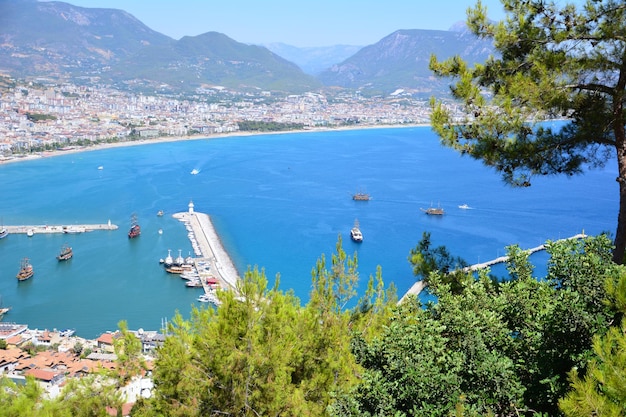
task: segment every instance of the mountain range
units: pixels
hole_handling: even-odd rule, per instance
[[[216,88],[225,88],[240,92],[269,91],[285,94],[299,93],[331,87],[360,90],[363,94],[387,94],[400,89],[423,96],[446,94],[447,81],[435,79],[428,68],[429,55],[434,54],[441,59],[457,54],[471,62],[481,62],[494,51],[492,45],[463,29],[444,31],[422,30],[398,30],[372,45],[362,47],[342,45],[316,48],[299,48],[285,44],[251,45],[238,42],[221,33],[209,32],[176,40],[153,30],[123,10],[79,7],[63,2],[39,2],[35,0],[0,0],[0,73],[16,78],[107,84],[117,88],[151,92],[174,93],[189,93]]]

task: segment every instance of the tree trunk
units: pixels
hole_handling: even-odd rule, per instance
[[[617,228],[614,241],[613,261],[618,264],[623,264],[626,248],[626,133],[621,115],[622,115],[623,106],[621,104],[621,95],[619,95],[619,99],[615,105],[613,126],[615,137],[617,155],[618,171],[618,176],[617,181],[619,185],[619,211],[618,215]]]

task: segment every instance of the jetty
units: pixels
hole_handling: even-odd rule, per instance
[[[501,263],[507,262],[510,258],[507,256],[502,256],[489,261],[472,265],[462,269],[463,272],[473,272],[477,270],[482,269]],[[402,303],[408,296],[413,295],[417,296],[424,290],[427,285],[424,281],[421,280],[414,283],[399,301],[398,304]],[[525,250],[529,255],[546,249],[546,245],[544,244],[539,245],[539,246]],[[557,242],[575,239],[582,239],[588,237],[584,232],[567,238],[557,240]]]
[[[204,262],[210,264],[210,269],[219,282],[222,289],[237,290],[237,282],[239,275],[230,257],[224,248],[219,237],[216,232],[209,215],[193,211],[193,203],[190,203],[188,212],[174,213],[173,217],[186,224],[191,230],[193,238],[192,245],[195,245],[194,249],[200,256],[195,259],[195,262]]]
[[[67,233],[68,234],[89,232],[99,230],[114,230],[118,229],[118,225],[112,224],[110,221],[105,224],[84,224],[62,225],[28,225],[4,226],[9,234],[27,234],[29,235],[38,234]]]

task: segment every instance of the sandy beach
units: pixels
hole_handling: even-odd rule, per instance
[[[123,141],[112,143],[99,143],[92,146],[70,146],[63,149],[7,158],[0,157],[0,165],[63,155],[107,149],[112,148],[138,146],[172,142],[202,140],[208,140],[222,138],[233,138],[266,135],[297,133],[330,132],[337,131],[391,128],[400,128],[419,127],[430,126],[427,124],[412,124],[410,125],[386,125],[348,126],[332,128],[316,128],[297,130],[276,131],[274,132],[242,131],[214,134],[207,134],[188,136],[171,137],[167,136],[147,139]]]

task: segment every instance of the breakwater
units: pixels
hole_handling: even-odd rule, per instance
[[[507,262],[510,258],[507,256],[502,256],[486,262],[475,264],[462,269],[465,272],[471,272],[489,267],[501,263]],[[417,296],[425,289],[427,285],[424,281],[421,280],[414,283],[400,300],[398,303],[402,303],[408,296],[413,295]],[[529,255],[546,249],[546,244],[541,245],[525,250]],[[576,239],[582,239],[588,236],[583,232],[568,238],[556,240],[561,241]]]
[[[237,290],[237,282],[239,275],[230,257],[223,246],[208,215],[203,213],[195,212],[184,212],[174,214],[173,217],[184,223],[191,229],[190,239],[195,252],[200,254],[201,258],[196,258],[196,262],[202,261],[208,263],[210,267],[220,284],[221,288],[233,290]]]
[[[26,234],[30,235],[37,234],[65,233],[69,234],[89,232],[97,230],[114,230],[118,229],[118,225],[112,224],[110,221],[106,224],[86,224],[64,225],[28,225],[4,226],[9,234]]]

